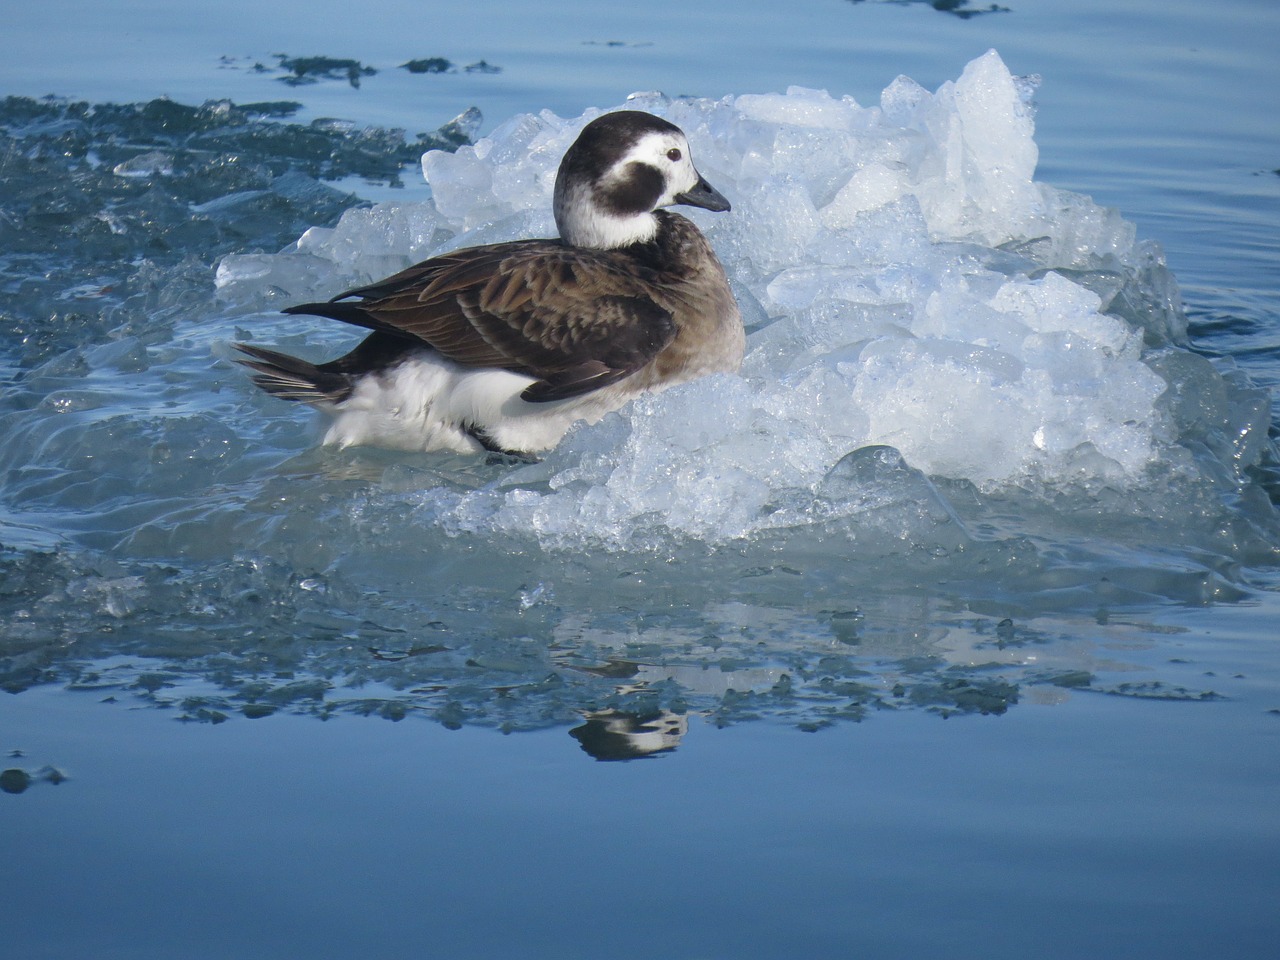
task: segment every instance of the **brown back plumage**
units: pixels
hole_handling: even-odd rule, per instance
[[[289,308],[285,312],[327,316],[423,345],[464,366],[505,368],[539,379],[523,394],[525,400],[546,401],[576,396],[623,379],[652,362],[678,336],[679,282],[662,247],[670,238],[666,230],[654,243],[605,252],[572,247],[555,240],[519,241],[465,249],[428,260],[374,284],[346,291],[328,303],[311,303]],[[675,214],[662,213],[663,223],[680,235],[693,226]]]

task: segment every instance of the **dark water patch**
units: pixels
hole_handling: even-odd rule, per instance
[[[354,59],[323,56],[308,56],[296,57],[277,52],[275,66],[270,66],[260,61],[229,56],[218,58],[222,69],[245,70],[260,74],[278,74],[274,79],[293,87],[302,87],[328,81],[347,82],[352,88],[360,89],[364,81],[378,75],[379,68]],[[400,63],[396,66],[412,74],[438,75],[462,73],[475,74],[497,74],[502,72],[502,68],[483,59],[460,66],[446,57],[432,56],[411,59]]]
[[[454,64],[446,58],[438,57],[427,58],[411,60],[400,65],[402,69],[414,74],[433,73],[445,73],[455,70]]]
[[[288,71],[288,75],[277,79],[291,86],[310,84],[329,79],[345,79],[353,88],[359,88],[361,79],[376,75],[376,68],[365,65],[354,59],[336,58],[326,56],[292,57],[285,54],[275,54],[281,69]]]
[[[28,365],[45,361],[70,346],[95,341],[145,316],[154,332],[156,315],[183,298],[182,289],[208,282],[213,265],[226,253],[247,250],[276,251],[313,225],[330,224],[361,200],[329,186],[323,181],[354,177],[399,186],[403,169],[429,149],[452,149],[469,140],[477,119],[468,115],[438,130],[408,138],[403,131],[321,119],[305,125],[286,121],[300,106],[290,101],[238,105],[224,100],[193,106],[162,99],[123,105],[9,97],[0,102],[0,288],[6,295],[0,314],[0,348]]]
[[[444,57],[429,57],[431,58],[416,59],[400,64],[400,68],[414,74],[433,74],[456,73],[459,69],[454,63]],[[502,72],[502,68],[482,60],[465,65],[460,69],[466,73],[495,74]]]
[[[969,0],[848,0],[848,2],[856,4],[867,2],[885,3],[903,6],[918,4],[924,4],[939,12],[952,15],[962,19],[967,19],[991,13],[1012,12],[1010,8],[993,3],[983,7],[974,7],[970,6]]]

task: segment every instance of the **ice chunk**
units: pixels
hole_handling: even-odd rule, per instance
[[[463,146],[453,153],[434,149],[423,155],[423,174],[431,186],[436,207],[445,217],[466,222],[492,214],[498,208],[492,197],[492,170],[478,155],[475,147]],[[477,205],[476,200],[489,197],[488,205]]]
[[[117,176],[136,179],[158,176],[171,176],[174,171],[174,155],[163,151],[149,151],[117,164],[113,168],[112,172]]]
[[[921,471],[911,468],[894,447],[871,445],[860,448],[841,459],[822,479],[814,493],[830,518],[841,518],[842,522],[833,525],[864,549],[877,546],[898,549],[904,542],[917,544],[933,552],[963,548],[971,539],[963,523],[937,489]]]
[[[1037,158],[1032,115],[1011,75],[993,50],[967,65],[959,81],[945,83],[934,96],[895,95],[891,114],[903,118],[903,125],[923,136],[927,148],[917,154],[920,163],[915,168],[915,192],[934,237],[974,237],[994,246],[1018,237],[1038,212],[1039,193],[1032,180]]]
[[[291,248],[279,254],[240,254],[224,257],[217,268],[215,282],[220,300],[247,305],[269,301],[328,298],[343,288],[378,279],[438,252],[456,236],[432,203],[386,203],[366,208],[349,208],[333,228],[313,227],[306,231]]]
[[[792,86],[784,94],[742,95],[736,99],[735,106],[744,117],[776,126],[789,126],[838,130],[848,130],[858,125],[861,111],[852,98],[834,99],[825,91]]]
[[[904,77],[892,82],[874,108],[804,88],[711,101],[643,95],[633,104],[666,116],[687,131],[699,169],[734,202],[729,215],[682,209],[706,230],[752,320],[742,375],[709,378],[637,401],[596,425],[579,427],[543,463],[513,471],[491,486],[426,491],[418,507],[449,531],[532,536],[545,545],[638,549],[682,538],[717,543],[781,530],[841,523],[891,530],[899,542],[959,549],[968,535],[953,518],[941,488],[1037,491],[1050,502],[1064,488],[1112,489],[1123,500],[1167,477],[1234,477],[1259,458],[1266,441],[1265,401],[1177,347],[1186,330],[1177,289],[1156,247],[1136,242],[1134,228],[1116,212],[1034,180],[1037,155],[1030,97],[1035,81],[1014,78],[994,50],[968,64],[958,79],[930,92]],[[595,110],[570,120],[543,114],[514,117],[472,147],[422,157],[432,200],[348,212],[333,230],[313,230],[277,258],[227,258],[218,275],[222,289],[311,285],[310,264],[361,277],[452,246],[551,234],[551,198],[558,159]]]
[[[909,184],[901,170],[895,170],[879,162],[870,164],[855,172],[821,212],[822,221],[827,228],[836,230],[852,226],[858,214],[896,201],[909,191]]]

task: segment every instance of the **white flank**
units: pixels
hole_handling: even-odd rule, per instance
[[[600,394],[551,403],[528,403],[519,396],[536,379],[504,370],[466,368],[425,349],[384,372],[360,378],[348,400],[327,408],[335,418],[324,438],[324,444],[337,446],[370,445],[413,451],[446,450],[471,453],[485,449],[472,433],[478,425],[494,444],[508,450],[537,451],[553,448],[577,420],[595,421],[626,399],[610,390],[608,400]]]

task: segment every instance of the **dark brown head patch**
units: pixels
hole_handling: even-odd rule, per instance
[[[665,120],[641,111],[618,111],[600,116],[586,125],[563,159],[559,171],[559,181],[592,185],[595,200],[601,208],[615,214],[624,215],[650,211],[663,192],[664,179],[660,170],[638,163],[629,164],[619,179],[602,191],[598,182],[600,175],[614,167],[643,136],[649,133],[680,134],[679,128]]]

